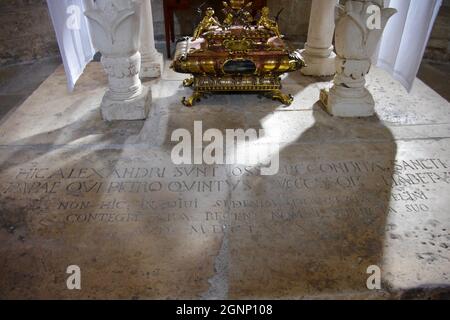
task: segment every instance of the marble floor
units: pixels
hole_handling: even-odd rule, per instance
[[[27,298],[216,299],[271,298],[306,299],[329,298],[351,299],[444,298],[450,295],[450,104],[419,79],[409,94],[383,71],[374,68],[367,80],[377,102],[377,116],[366,119],[338,119],[325,114],[318,102],[319,90],[329,86],[329,79],[303,77],[297,72],[284,77],[284,90],[296,96],[290,108],[254,95],[213,95],[189,110],[179,103],[191,90],[180,85],[184,77],[174,73],[166,66],[162,78],[145,83],[152,88],[153,100],[149,120],[106,123],[101,120],[99,106],[107,82],[100,63],[90,63],[73,93],[67,93],[63,68],[59,67],[25,102],[11,112],[0,124],[0,299]],[[193,133],[194,121],[202,121],[203,129],[265,129],[259,141],[275,147],[281,161],[278,174],[266,177],[260,174],[262,165],[174,165],[170,156],[176,142],[171,141],[171,132],[182,127]],[[74,264],[81,269],[81,290],[68,290],[66,269]],[[380,270],[381,289],[367,287],[370,270]]]

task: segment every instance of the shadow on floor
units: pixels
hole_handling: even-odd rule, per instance
[[[391,194],[393,169],[390,165],[396,158],[397,145],[389,129],[376,116],[365,120],[332,118],[322,110],[318,102],[313,109],[314,123],[295,142],[284,147],[280,154],[280,173],[274,176],[250,177],[255,187],[249,191],[246,198],[256,202],[261,198],[265,200],[275,199],[279,203],[289,203],[289,206],[282,206],[259,210],[254,227],[255,232],[238,238],[231,233],[229,243],[231,260],[230,265],[230,295],[231,299],[272,297],[281,298],[323,296],[345,292],[369,293],[366,286],[368,265],[381,265],[383,258],[385,232]],[[355,143],[355,133],[347,132],[346,138],[340,136],[336,124],[342,121],[352,124],[363,121],[372,124],[373,132],[361,131],[357,134],[359,141]],[[355,182],[343,185],[341,179],[349,179]],[[374,136],[385,137],[380,141],[373,141]],[[281,190],[273,187],[279,184],[285,186]],[[234,194],[236,200],[242,199],[242,195]],[[289,188],[288,181],[296,181]],[[342,170],[347,165],[355,167]],[[361,169],[368,164],[367,170]]]

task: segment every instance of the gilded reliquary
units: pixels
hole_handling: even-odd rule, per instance
[[[212,8],[208,8],[202,20],[195,30],[192,37],[187,37],[178,42],[175,56],[172,67],[176,72],[189,74],[193,76],[185,80],[184,85],[194,88],[191,98],[183,98],[183,104],[190,107],[203,96],[208,93],[223,92],[248,93],[260,93],[288,105],[292,104],[293,96],[281,92],[281,74],[298,70],[305,65],[298,50],[291,51],[283,40],[277,22],[270,17],[269,9],[265,6],[257,18],[250,14],[252,3],[241,0],[233,0],[223,3],[224,19],[220,22]]]

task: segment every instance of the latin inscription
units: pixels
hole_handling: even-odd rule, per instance
[[[448,159],[423,159],[403,160],[388,163],[376,160],[369,161],[326,162],[322,163],[310,162],[281,166],[279,174],[272,177],[261,177],[257,168],[250,167],[202,166],[183,166],[149,167],[144,163],[116,168],[104,167],[56,168],[34,166],[18,168],[13,174],[1,179],[0,192],[2,198],[24,200],[28,203],[26,209],[31,213],[40,212],[31,220],[46,226],[50,220],[64,226],[92,224],[139,224],[144,222],[154,227],[153,232],[157,234],[168,234],[182,231],[197,235],[231,233],[257,233],[271,226],[288,225],[302,230],[305,226],[297,222],[303,219],[322,219],[326,218],[347,219],[366,217],[368,223],[384,213],[399,214],[426,214],[433,211],[433,188],[445,188],[450,182],[450,173]],[[45,218],[47,214],[52,214],[52,219]]]

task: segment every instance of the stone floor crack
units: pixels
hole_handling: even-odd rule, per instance
[[[223,218],[220,222],[225,225],[223,238],[219,252],[215,259],[214,263],[215,275],[208,280],[210,287],[208,291],[201,296],[202,299],[209,300],[223,300],[228,299],[229,291],[229,240],[230,232],[229,227],[231,224]],[[230,200],[232,196],[232,191],[230,187],[227,194],[227,200]],[[230,217],[230,208],[226,208],[225,217]],[[231,179],[230,173],[227,169],[227,180]]]

